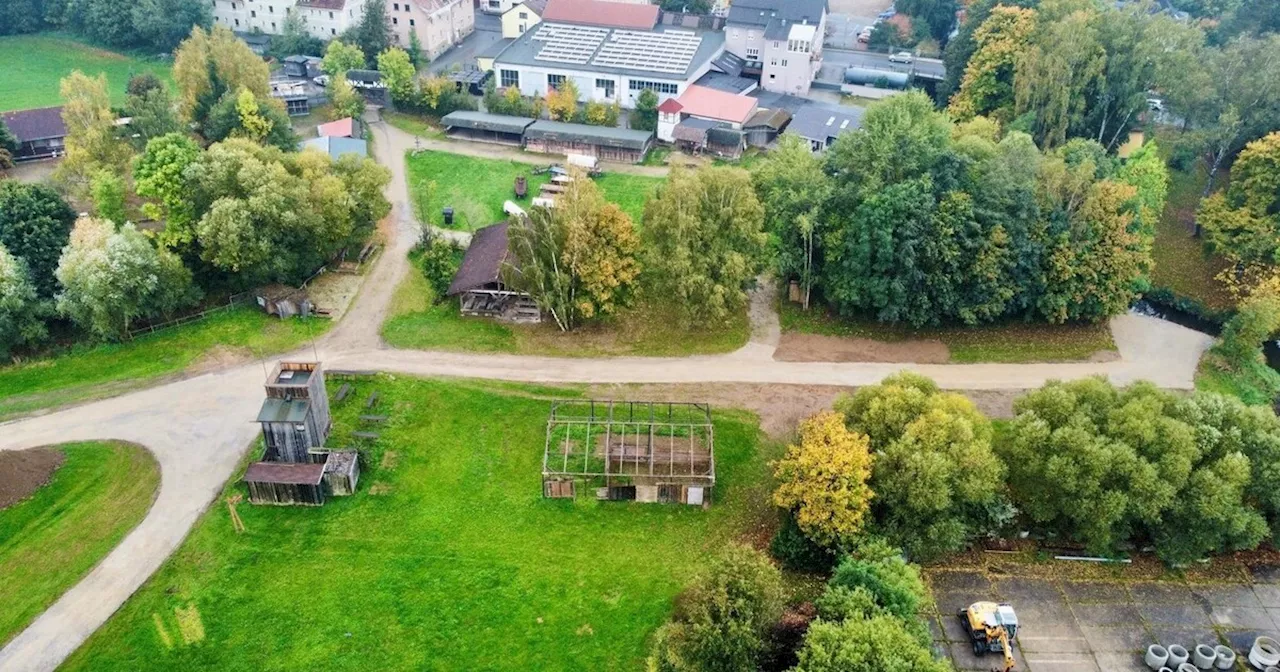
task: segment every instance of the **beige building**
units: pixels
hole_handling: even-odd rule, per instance
[[[761,88],[767,91],[797,95],[805,95],[821,66],[827,11],[827,0],[732,0],[724,28],[726,50],[744,59],[746,63],[743,72],[760,76]]]
[[[235,31],[251,32],[255,29],[267,34],[279,34],[283,29],[284,19],[291,11],[300,14],[306,21],[309,32],[321,40],[331,40],[358,24],[363,13],[365,0],[213,0],[214,21]],[[474,9],[471,0],[387,0],[386,15],[396,44],[409,46],[411,32],[416,33],[424,54],[432,60],[474,31]]]
[[[502,38],[507,39],[513,39],[521,36],[530,28],[539,23],[547,5],[547,0],[525,0],[512,6],[502,14],[501,20],[502,30]]]

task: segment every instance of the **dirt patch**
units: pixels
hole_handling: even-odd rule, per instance
[[[223,345],[217,345],[207,351],[196,359],[186,368],[185,373],[190,374],[200,374],[253,360],[252,350],[244,347],[234,347]]]
[[[721,408],[743,408],[756,414],[760,419],[762,430],[773,439],[785,439],[790,437],[801,420],[831,406],[838,395],[858,389],[853,387],[808,385],[743,384],[710,383],[686,385],[599,385],[588,387],[587,397],[629,400],[700,401]],[[993,390],[989,391],[960,391],[967,397],[985,414],[993,418],[1010,418],[1013,414],[1013,401],[1025,392],[1021,390]]]
[[[399,457],[399,453],[396,451],[386,451],[383,455],[378,468],[385,470],[393,470],[398,465]]]
[[[783,334],[774,356],[775,361],[804,362],[864,362],[919,363],[935,364],[949,362],[950,352],[947,346],[939,340],[910,340],[887,342],[861,338],[848,338],[823,335],[789,332]]]
[[[65,454],[61,451],[50,448],[34,448],[20,451],[0,451],[0,510],[27,498],[41,487],[48,483],[55,471],[61,466],[65,459]]]

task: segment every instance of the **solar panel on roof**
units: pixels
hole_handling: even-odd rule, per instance
[[[572,25],[554,24],[546,24],[534,35],[533,40],[546,43],[535,57],[538,60],[576,64],[586,64],[607,35],[608,29]]]
[[[674,73],[682,73],[686,71],[701,42],[701,38],[696,32],[684,31],[645,32],[622,30],[615,30],[601,48],[594,62],[599,65]]]

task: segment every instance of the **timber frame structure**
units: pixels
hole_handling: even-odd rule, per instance
[[[552,402],[547,425],[542,472],[544,497],[573,497],[577,484],[599,488],[596,495],[601,498],[705,504],[715,483],[714,432],[710,406],[705,403],[595,400],[557,400]]]

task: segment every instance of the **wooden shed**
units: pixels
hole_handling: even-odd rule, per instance
[[[263,429],[267,461],[299,463],[323,461],[323,455],[314,455],[311,449],[323,446],[331,428],[331,418],[323,370],[320,364],[315,362],[282,362],[275,367],[266,385],[266,396],[257,418]]]
[[[321,506],[325,501],[325,487],[323,483],[326,465],[322,463],[301,464],[277,462],[258,462],[250,464],[243,479],[248,488],[250,501],[255,504],[296,505]]]
[[[353,495],[358,485],[359,473],[359,466],[358,451],[352,450],[331,451],[325,464],[324,481],[329,494],[335,496]]]
[[[638,163],[642,160],[652,144],[653,132],[645,131],[542,120],[538,120],[527,127],[524,136],[527,151],[554,154],[582,154],[606,161]]]
[[[500,223],[477,230],[473,235],[469,246],[447,292],[450,297],[459,296],[461,314],[468,316],[487,317],[503,321],[523,323],[538,323],[541,319],[541,313],[536,303],[528,294],[513,290],[504,284],[502,277],[502,270],[510,255],[508,233],[509,223]]]

